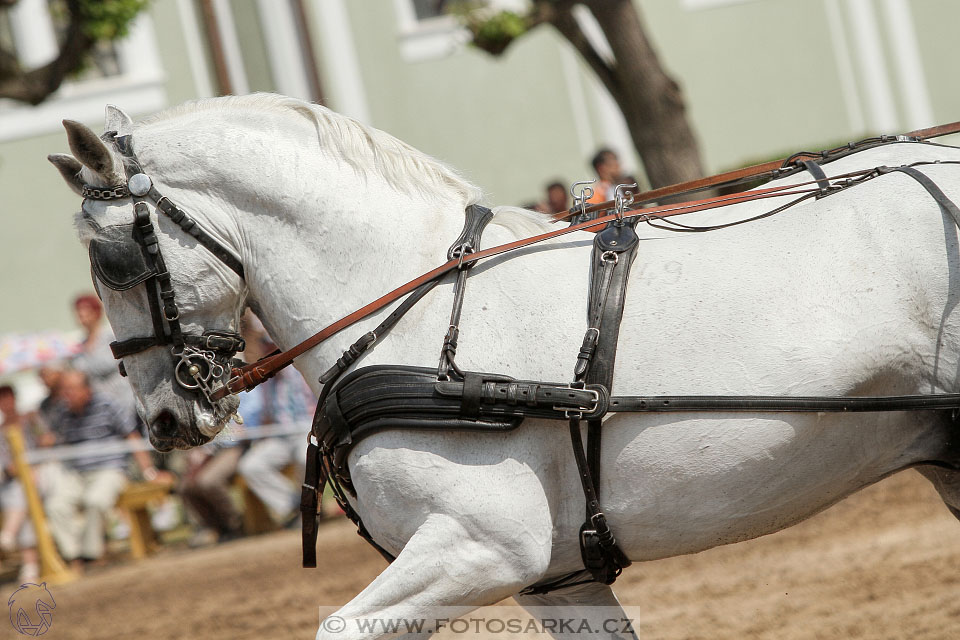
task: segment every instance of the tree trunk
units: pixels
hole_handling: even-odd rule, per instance
[[[576,2],[563,0],[551,3],[547,19],[574,45],[605,85],[622,111],[635,146],[643,162],[645,172],[652,189],[702,177],[703,173],[698,144],[686,117],[686,110],[680,87],[663,69],[654,50],[643,29],[638,10],[633,0],[591,0],[583,3],[592,12],[612,49],[615,61],[611,63],[604,62],[588,43],[570,11]]]
[[[637,9],[632,0],[596,0],[587,4],[606,35],[617,61],[612,69],[619,90],[613,95],[625,117],[635,145],[644,164],[646,174],[653,188],[699,178],[703,175],[697,142],[686,117],[686,109],[679,85],[663,69],[643,29]]]

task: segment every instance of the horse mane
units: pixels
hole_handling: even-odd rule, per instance
[[[396,189],[429,197],[438,189],[451,190],[463,198],[466,205],[480,201],[481,190],[461,177],[457,172],[439,161],[390,135],[319,105],[276,94],[256,93],[251,95],[222,97],[190,101],[160,112],[141,121],[138,126],[145,126],[202,111],[228,112],[236,110],[280,113],[289,112],[305,118],[315,126],[321,148],[334,150],[336,154],[362,176],[370,172],[369,162],[372,158],[376,172]]]

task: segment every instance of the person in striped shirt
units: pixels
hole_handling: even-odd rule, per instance
[[[85,562],[101,559],[104,551],[104,520],[127,482],[125,453],[105,453],[69,460],[46,500],[46,508],[51,531],[65,560],[70,561],[75,569],[82,570]],[[124,440],[141,440],[134,415],[115,403],[111,398],[92,389],[87,374],[70,369],[63,373],[58,386],[59,408],[52,417],[52,427],[58,438],[58,444],[73,445],[92,442],[107,444]],[[167,472],[157,472],[147,451],[135,451],[134,456],[146,481],[167,479]]]

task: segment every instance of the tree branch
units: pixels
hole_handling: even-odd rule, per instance
[[[575,2],[567,0],[556,2],[548,0],[541,0],[536,3],[537,20],[550,23],[574,46],[612,95],[617,95],[620,88],[616,72],[598,53],[586,37],[572,12]]]
[[[66,4],[70,18],[64,42],[56,59],[41,67],[28,71],[23,69],[13,52],[0,49],[0,97],[7,98],[35,105],[40,103],[59,88],[65,78],[83,66],[86,53],[90,50],[95,41],[83,31],[83,18],[78,0],[67,0]]]

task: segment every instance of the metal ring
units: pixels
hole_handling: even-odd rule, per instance
[[[175,378],[182,387],[192,390],[198,389],[200,386],[199,382],[187,382],[184,380],[191,380],[182,376],[181,375],[181,367],[185,364],[189,365],[193,363],[186,359],[182,359],[175,367]]]
[[[611,257],[614,265],[616,265],[619,258],[618,254],[612,251],[605,251],[601,256],[601,260],[607,262],[611,261]]]

